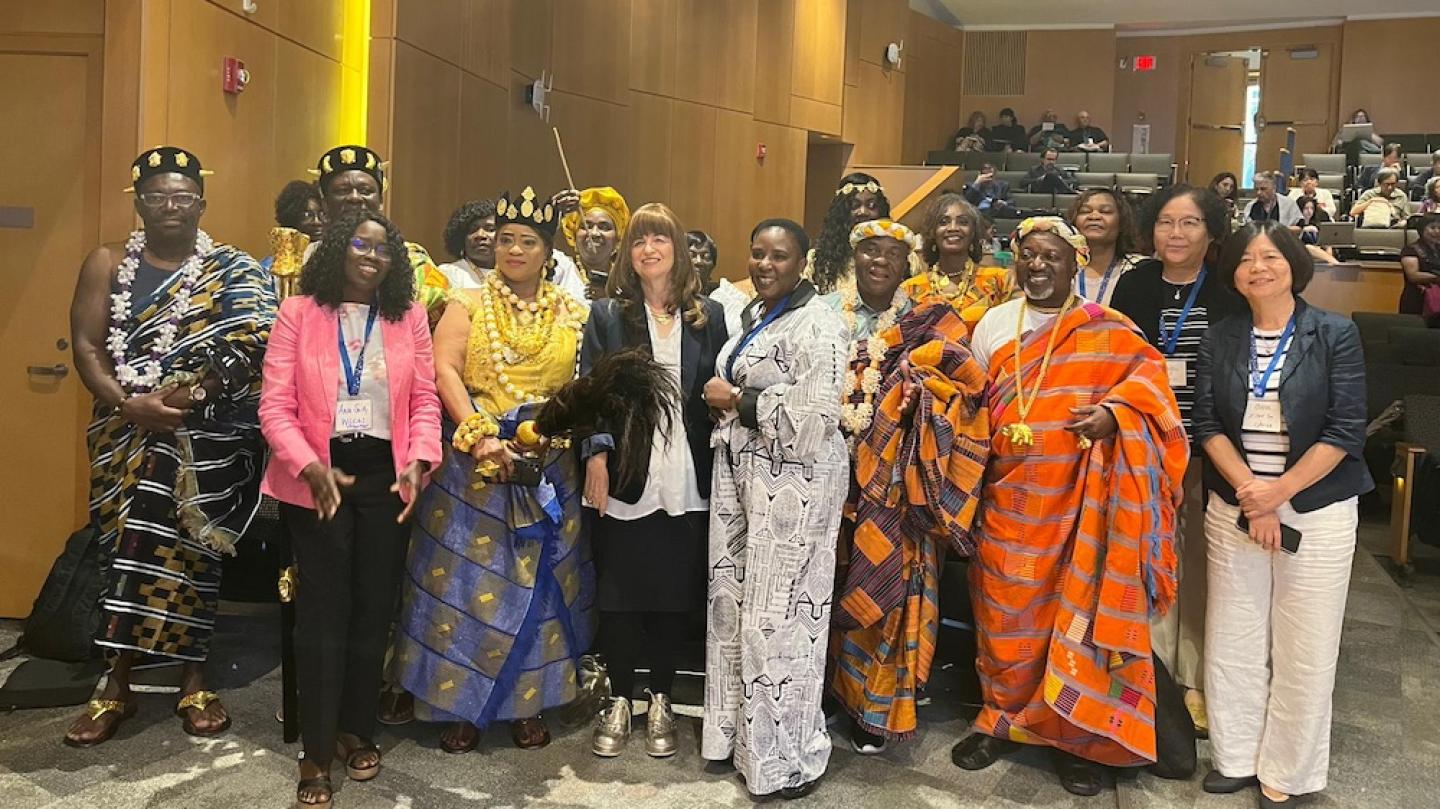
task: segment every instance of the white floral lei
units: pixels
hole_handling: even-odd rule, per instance
[[[132,316],[132,289],[146,240],[144,230],[135,230],[126,243],[126,253],[118,268],[116,291],[111,294],[110,321],[107,343],[113,362],[117,380],[128,393],[142,393],[157,389],[162,377],[161,361],[173,347],[178,333],[179,324],[188,308],[192,291],[201,274],[205,258],[214,248],[214,241],[203,231],[197,231],[193,253],[180,268],[183,283],[175,295],[170,316],[159,328],[159,335],[144,360],[128,358],[126,327]]]
[[[887,310],[880,314],[870,337],[865,340],[868,364],[859,375],[848,369],[845,378],[845,400],[842,404],[840,422],[843,431],[848,435],[852,450],[859,435],[872,424],[874,413],[873,401],[882,381],[878,367],[889,347],[882,334],[894,325],[898,311],[906,299],[905,292],[897,289]],[[842,311],[851,335],[855,333],[856,321],[855,308],[859,299],[857,290],[853,285],[844,290]],[[852,368],[858,359],[860,341],[852,339],[847,366]],[[858,392],[861,401],[852,401]]]

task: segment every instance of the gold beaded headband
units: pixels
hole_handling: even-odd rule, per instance
[[[868,191],[874,194],[879,194],[883,193],[883,187],[877,182],[872,180],[862,184],[846,183],[838,188],[835,193],[835,196],[846,195],[863,191]]]
[[[1089,266],[1090,252],[1086,238],[1062,218],[1053,216],[1029,217],[1020,223],[1011,240],[1014,245],[1018,246],[1020,241],[1029,234],[1036,231],[1050,232],[1066,241],[1076,252],[1078,266],[1083,267]]]

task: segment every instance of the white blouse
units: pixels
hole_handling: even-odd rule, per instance
[[[338,382],[337,411],[333,435],[350,434],[355,431],[339,430],[339,417],[341,409],[354,406],[346,403],[358,400],[369,400],[370,428],[358,432],[388,441],[391,437],[390,406],[388,386],[388,372],[382,336],[382,325],[377,316],[365,353],[358,396],[350,396],[342,358]],[[352,365],[358,361],[370,309],[370,304],[340,303],[339,312],[340,330]]]
[[[669,440],[657,429],[653,438],[647,480],[640,498],[632,505],[610,497],[605,516],[625,521],[638,519],[659,511],[671,516],[680,516],[688,512],[709,510],[708,500],[700,495],[694,461],[690,447],[682,409],[678,402],[672,414],[672,429]],[[677,387],[681,384],[681,345],[684,322],[677,319],[667,336],[659,336],[654,316],[646,306],[647,323],[654,360],[669,371]]]

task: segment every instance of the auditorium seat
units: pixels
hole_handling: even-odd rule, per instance
[[[1303,157],[1302,166],[1316,170],[1323,175],[1328,174],[1338,174],[1343,176],[1347,171],[1345,154],[1305,153]]]
[[[1154,173],[1118,173],[1115,178],[1115,185],[1122,193],[1133,194],[1151,194],[1159,187],[1159,176]]]
[[[1398,257],[1401,251],[1406,244],[1406,230],[1402,228],[1356,228],[1355,235],[1355,241],[1357,249],[1362,255],[1369,255],[1391,257]]]
[[[1081,189],[1102,188],[1110,189],[1115,187],[1115,173],[1083,172],[1085,173],[1077,173],[1075,182],[1077,187]]]
[[[1001,238],[1009,240],[1009,238],[1019,226],[1021,220],[1009,218],[997,218],[992,221],[996,235]]]
[[[933,150],[928,152],[925,161],[925,165],[935,166],[954,165],[962,165],[963,153],[957,152],[950,150]]]
[[[1020,184],[1026,178],[1026,172],[1022,171],[996,171],[996,179],[1008,183],[1012,190],[1017,190]]]
[[[1127,153],[1096,153],[1091,155],[1088,171],[1094,173],[1100,173],[1117,174],[1129,171],[1131,155]]]
[[[1006,154],[1006,163],[1004,168],[1009,171],[1019,171],[1024,172],[1041,163],[1041,154],[1025,152],[1010,152]]]
[[[1049,211],[1054,209],[1054,195],[1046,193],[1029,193],[1021,192],[1011,194],[1009,200],[1013,206],[1023,211]]]
[[[1057,159],[1057,165],[1073,172],[1087,171],[1088,163],[1087,154],[1083,152],[1062,152]]]
[[[1332,194],[1337,194],[1344,191],[1345,183],[1345,175],[1342,173],[1322,173],[1319,174],[1319,187],[1332,191]]]
[[[1383,158],[1382,154],[1361,153],[1358,158],[1358,164],[1361,169],[1372,167],[1382,166]]]
[[[1057,210],[1066,214],[1079,197],[1079,194],[1054,194],[1054,204]]]
[[[1158,176],[1162,185],[1169,185],[1173,176],[1173,156],[1169,154],[1131,154],[1130,159],[1130,171],[1142,173],[1152,173]]]

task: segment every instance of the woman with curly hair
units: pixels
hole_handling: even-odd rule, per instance
[[[405,264],[407,249],[402,236],[383,215],[360,209],[332,223],[301,275],[300,293],[284,301],[266,352],[259,417],[271,454],[262,489],[281,503],[283,522],[289,532],[297,570],[296,617],[298,680],[306,701],[300,719],[305,750],[296,798],[301,804],[328,806],[331,798],[330,766],[338,747],[351,780],[369,780],[380,773],[381,755],[373,740],[388,630],[403,574],[410,530],[406,523],[432,466],[440,462],[440,404],[436,392],[432,345],[424,306],[414,300],[414,275]]]
[[[1086,238],[1090,251],[1090,262],[1078,272],[1076,278],[1076,291],[1081,298],[1108,306],[1119,278],[1145,258],[1135,252],[1135,231],[1133,210],[1123,196],[1110,189],[1098,188],[1083,191],[1069,209],[1067,220]]]
[[[841,285],[852,281],[854,273],[853,253],[849,244],[849,235],[856,224],[890,216],[890,203],[879,181],[871,175],[857,171],[842,178],[828,211],[815,246],[806,256],[805,279],[811,280],[820,294],[828,294]]]
[[[923,260],[928,269],[903,283],[900,289],[918,304],[936,298],[945,300],[959,313],[968,330],[973,330],[988,309],[1009,299],[1013,291],[1008,272],[1004,267],[979,266],[983,256],[982,237],[983,219],[975,207],[959,194],[947,191],[936,199],[926,214],[921,233],[924,237]]]
[[[446,250],[455,259],[438,267],[450,282],[452,289],[474,288],[480,285],[486,272],[495,268],[495,208],[492,200],[478,199],[466,203],[454,211],[443,232],[443,239]]]

